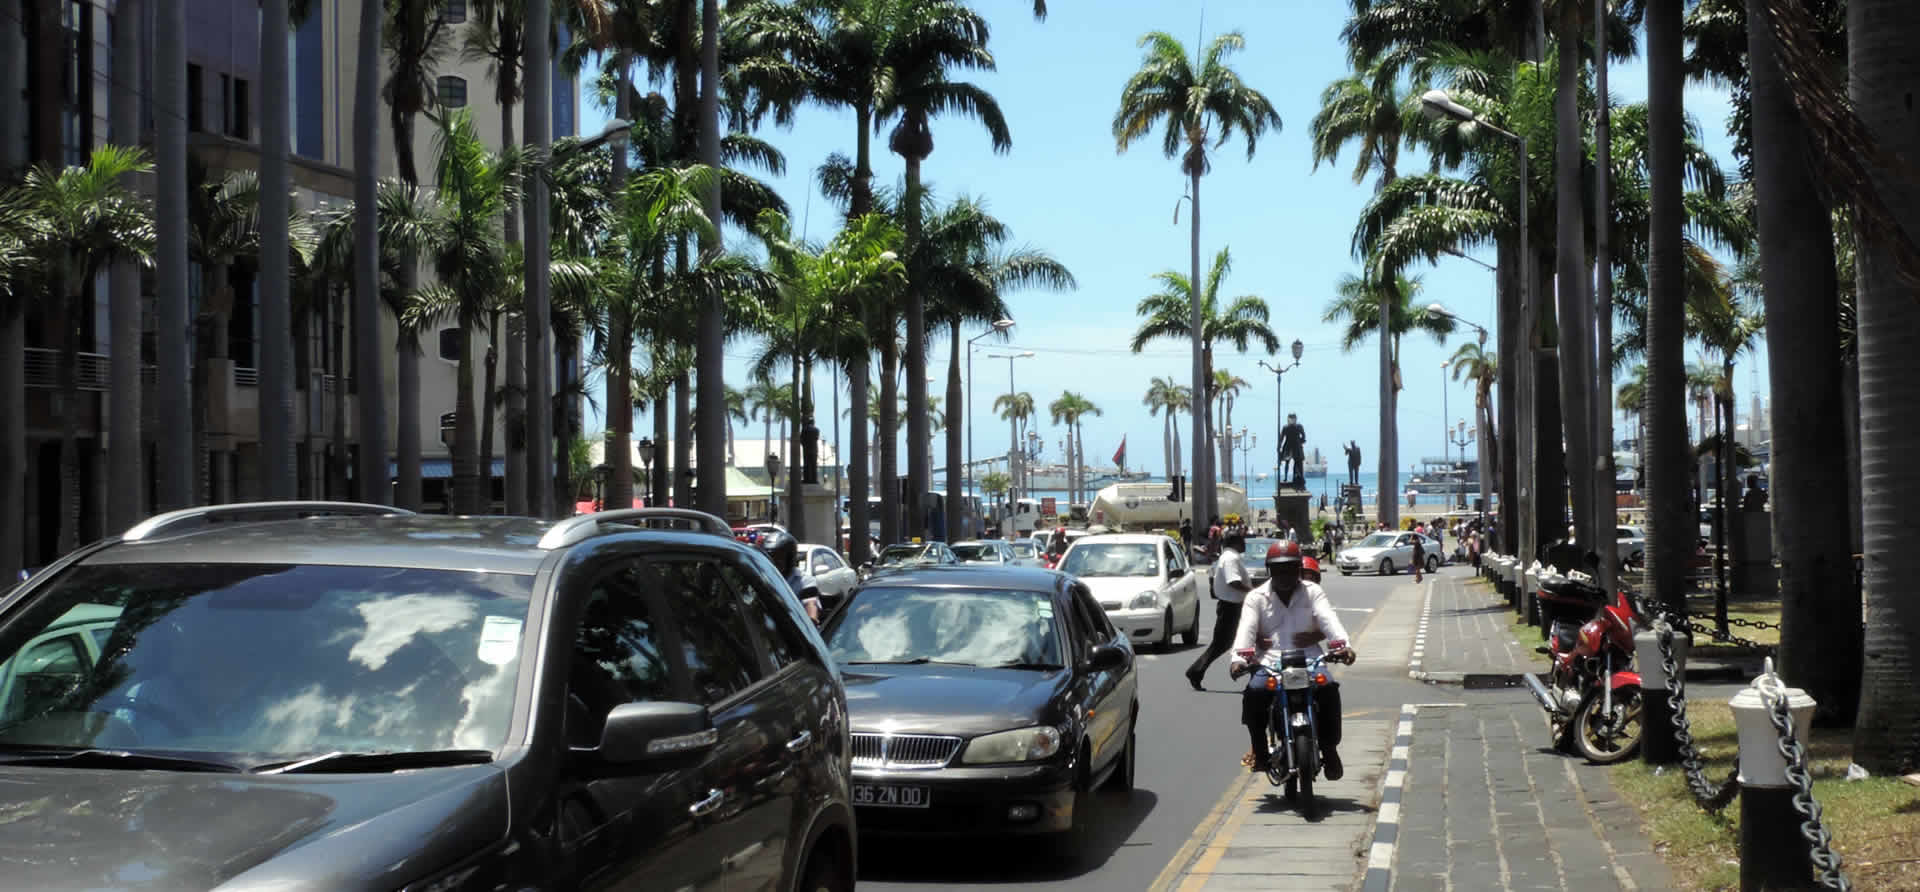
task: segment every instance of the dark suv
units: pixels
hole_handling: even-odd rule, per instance
[[[372,505],[262,502],[168,513],[58,561],[0,600],[0,814],[0,855],[10,888],[293,888],[426,890],[609,887],[705,890],[851,890],[856,860],[846,699],[840,676],[803,610],[765,556],[736,542],[720,519],[688,510],[617,510],[551,523],[519,518],[430,518]]]

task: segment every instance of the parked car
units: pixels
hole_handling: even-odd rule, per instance
[[[1269,537],[1251,537],[1246,540],[1246,550],[1242,552],[1243,562],[1251,577],[1253,586],[1258,587],[1267,583],[1269,576],[1264,557],[1271,546],[1283,540]]]
[[[835,609],[860,581],[858,572],[841,554],[828,546],[803,544],[799,548],[798,558],[807,569],[820,589],[822,606],[829,610]]]
[[[1639,565],[1644,562],[1646,543],[1644,528],[1636,526],[1618,526],[1616,530],[1616,558],[1619,563]]]
[[[948,546],[940,542],[927,542],[889,545],[879,552],[874,569],[879,570],[918,566],[959,564],[958,558]]]
[[[1133,788],[1139,703],[1134,656],[1126,637],[1108,621],[1085,583],[1054,572],[1024,568],[967,566],[915,568],[879,577],[858,589],[825,629],[829,650],[844,672],[853,734],[853,795],[862,835],[934,833],[1063,834],[1074,844],[1087,826],[1096,791],[1104,786],[1124,792]]]
[[[1041,568],[1045,566],[1044,551],[1029,540],[1017,539],[1008,543],[1014,554],[1014,565],[1019,566]]]
[[[1176,632],[1188,646],[1197,643],[1201,609],[1198,591],[1202,582],[1173,539],[1155,534],[1108,534],[1082,538],[1069,547],[1057,569],[1084,581],[1113,624],[1135,642],[1156,643],[1163,649],[1170,648]]]
[[[1424,553],[1424,570],[1432,573],[1447,560],[1438,539],[1409,531],[1396,532],[1380,531],[1369,534],[1359,541],[1340,549],[1335,564],[1343,575],[1369,571],[1384,575],[1391,575],[1412,566],[1414,537],[1420,537]]]
[[[734,540],[722,519],[681,509],[615,510],[551,523],[523,518],[418,516],[377,505],[256,502],[163,514],[59,560],[0,602],[0,810],[34,817],[0,824],[10,886],[54,891],[130,883],[158,888],[492,888],[853,889],[857,853],[850,783],[852,755],[841,676],[801,606],[763,554]]]
[[[950,547],[961,564],[1012,565],[1016,558],[1011,544],[1003,540],[973,540],[953,543]]]

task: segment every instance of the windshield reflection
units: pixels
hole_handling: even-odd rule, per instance
[[[841,663],[902,663],[919,661],[987,666],[1061,663],[1061,636],[1055,620],[1051,595],[1041,592],[969,589],[880,588],[864,590],[847,607],[829,635],[829,651]]]
[[[1085,578],[1100,577],[1157,577],[1160,572],[1157,546],[1150,543],[1079,544],[1069,551],[1059,569],[1068,574]]]
[[[496,749],[504,743],[512,706],[531,577],[458,571],[328,566],[166,564],[77,567],[0,630],[0,744],[41,747],[110,747],[246,754],[265,759],[331,751],[380,752],[456,749]]]

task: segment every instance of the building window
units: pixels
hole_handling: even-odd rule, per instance
[[[190,132],[203,132],[204,119],[203,112],[204,107],[203,70],[200,65],[188,63],[186,91],[187,95],[187,127]]]
[[[447,75],[439,77],[437,83],[439,104],[445,108],[460,108],[467,106],[467,84],[465,79],[457,76]]]
[[[233,84],[232,114],[227,135],[244,141],[251,139],[250,118],[250,82],[243,78],[235,78]]]
[[[462,344],[462,329],[449,327],[441,329],[438,334],[438,355],[443,360],[451,362],[458,362],[460,358],[460,351]]]
[[[442,12],[442,21],[449,24],[463,23],[467,17],[467,3],[463,0],[446,0]]]

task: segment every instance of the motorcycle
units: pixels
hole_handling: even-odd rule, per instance
[[[1265,686],[1275,692],[1268,723],[1269,755],[1267,777],[1272,786],[1282,787],[1285,800],[1299,802],[1304,817],[1311,821],[1319,817],[1319,805],[1313,793],[1313,784],[1322,767],[1317,737],[1314,690],[1333,682],[1325,666],[1331,660],[1353,663],[1353,653],[1345,648],[1345,642],[1332,642],[1332,653],[1308,658],[1304,649],[1287,649],[1274,653],[1270,651],[1260,664],[1266,671]]]
[[[1538,649],[1550,656],[1551,664],[1545,683],[1533,674],[1521,675],[1531,694],[1546,712],[1556,749],[1575,753],[1596,764],[1614,764],[1637,754],[1643,732],[1643,706],[1640,674],[1633,670],[1635,611],[1627,595],[1620,591],[1609,604],[1605,592],[1577,574],[1571,577],[1542,583],[1542,602],[1554,602],[1556,615],[1549,632],[1549,645]],[[1583,605],[1592,608],[1591,618],[1579,624],[1566,618],[1568,612]]]

